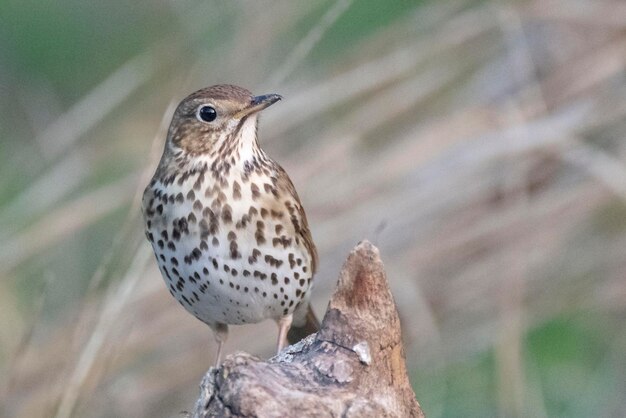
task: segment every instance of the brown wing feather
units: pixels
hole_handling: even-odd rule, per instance
[[[284,169],[279,165],[275,163],[275,168],[278,180],[277,187],[280,191],[287,194],[293,198],[295,209],[295,217],[296,222],[292,222],[295,230],[294,232],[300,237],[311,256],[311,265],[312,273],[316,273],[318,262],[318,257],[316,248],[313,241],[306,214],[296,190],[292,182]]]

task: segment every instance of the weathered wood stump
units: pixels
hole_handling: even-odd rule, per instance
[[[327,309],[319,332],[286,349],[279,355],[266,361],[241,352],[227,357],[219,369],[210,368],[201,384],[201,393],[193,414],[193,418],[220,417],[418,417],[424,416],[412,390],[407,375],[398,314],[386,278],[383,265],[376,247],[364,240],[352,251],[342,269],[336,289]]]

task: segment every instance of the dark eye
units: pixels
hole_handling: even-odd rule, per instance
[[[215,109],[211,106],[205,105],[198,107],[197,117],[202,121],[206,122],[210,122],[214,121],[217,117],[217,113]]]

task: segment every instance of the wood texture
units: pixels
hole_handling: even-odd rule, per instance
[[[280,355],[264,361],[245,353],[237,353],[227,357],[219,369],[210,368],[201,384],[201,392],[193,413],[193,418],[216,417],[403,417],[424,417],[410,385],[405,366],[399,319],[394,301],[389,289],[378,249],[365,240],[351,252],[341,271],[336,289],[330,301],[319,332],[284,350]]]

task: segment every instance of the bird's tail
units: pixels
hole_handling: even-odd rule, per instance
[[[288,333],[287,337],[289,344],[294,344],[311,334],[317,332],[320,328],[320,324],[317,318],[310,305],[308,305],[306,314],[301,324],[293,324]]]

